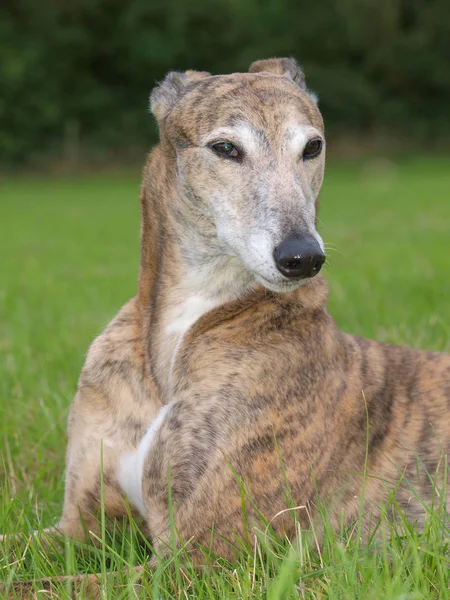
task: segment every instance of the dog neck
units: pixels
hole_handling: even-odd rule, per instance
[[[187,198],[177,180],[176,161],[159,145],[152,153],[145,169],[141,194],[141,260],[138,297],[143,336],[151,375],[158,386],[164,402],[170,399],[172,372],[176,356],[187,330],[205,313],[234,300],[242,298],[256,286],[255,280],[238,259],[224,254],[217,237],[213,221],[203,214],[202,209],[195,204],[195,199]]]

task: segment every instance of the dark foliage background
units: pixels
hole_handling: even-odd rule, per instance
[[[41,164],[53,160],[71,163],[131,156],[135,150],[148,147],[155,140],[156,126],[146,111],[149,90],[168,70],[194,68],[217,73],[248,69],[250,62],[261,57],[294,55],[304,67],[309,87],[318,93],[330,136],[335,137],[402,139],[405,144],[426,144],[427,149],[444,144],[450,131],[450,1],[444,0],[64,0],[3,0],[0,5],[0,166]]]

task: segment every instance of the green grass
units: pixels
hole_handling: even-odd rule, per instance
[[[62,502],[66,418],[87,347],[122,305],[136,291],[139,251],[138,173],[134,176],[113,175],[75,180],[7,180],[0,183],[0,384],[0,532],[19,532],[51,525],[60,514]],[[330,285],[330,310],[342,330],[396,343],[450,352],[450,244],[450,172],[446,161],[418,159],[398,164],[378,162],[355,166],[330,166],[321,199],[321,232],[329,248],[326,275]],[[179,557],[173,557],[170,569],[163,565],[153,574],[147,574],[140,588],[124,587],[121,597],[186,598],[351,599],[355,598],[412,600],[449,597],[450,568],[449,536],[441,508],[430,512],[422,534],[406,521],[382,544],[359,545],[347,532],[328,532],[321,550],[299,544],[267,548],[262,538],[255,554],[243,554],[239,562],[204,574],[181,568]],[[137,531],[122,533],[117,529],[100,549],[68,543],[63,548],[43,549],[37,543],[0,550],[0,579],[6,581],[81,572],[103,571],[104,598],[119,598],[119,593],[112,588],[108,573],[142,561],[151,553]],[[122,574],[119,579],[125,585],[129,578]]]

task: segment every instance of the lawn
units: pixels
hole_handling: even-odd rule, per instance
[[[128,175],[113,174],[75,179],[14,179],[0,182],[0,532],[19,532],[51,525],[58,518],[62,504],[66,416],[88,345],[136,289],[139,255],[139,172]],[[450,352],[450,171],[447,161],[426,158],[395,163],[376,161],[355,165],[330,165],[321,199],[320,230],[329,250],[325,273],[330,285],[330,310],[342,330],[398,344]],[[362,546],[343,535],[328,534],[322,550],[285,544],[275,553],[260,548],[256,554],[244,554],[241,561],[217,571],[200,574],[182,567],[176,555],[170,567],[161,566],[155,574],[147,574],[139,587],[114,590],[108,572],[143,560],[150,553],[137,532],[115,533],[97,549],[68,543],[63,548],[43,549],[37,543],[0,549],[0,579],[4,581],[102,570],[103,598],[188,598],[351,599],[355,598],[412,600],[449,597],[450,538],[440,510],[431,513],[422,534],[408,522],[380,546]]]

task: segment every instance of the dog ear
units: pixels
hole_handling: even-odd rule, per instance
[[[266,72],[284,76],[291,80],[295,84],[304,92],[308,94],[311,99],[318,105],[318,96],[306,87],[305,78],[303,71],[294,58],[273,58],[271,59],[259,60],[252,63],[249,70],[250,73],[257,73]]]
[[[302,90],[306,91],[305,78],[303,71],[293,58],[270,58],[272,59],[259,60],[252,63],[249,70],[250,73],[255,73],[266,72],[284,76],[290,79]]]
[[[154,88],[150,96],[150,109],[159,122],[163,120],[169,113],[177,101],[183,94],[191,84],[210,76],[210,73],[190,70],[183,73],[179,72],[172,72],[168,73],[163,82]]]

